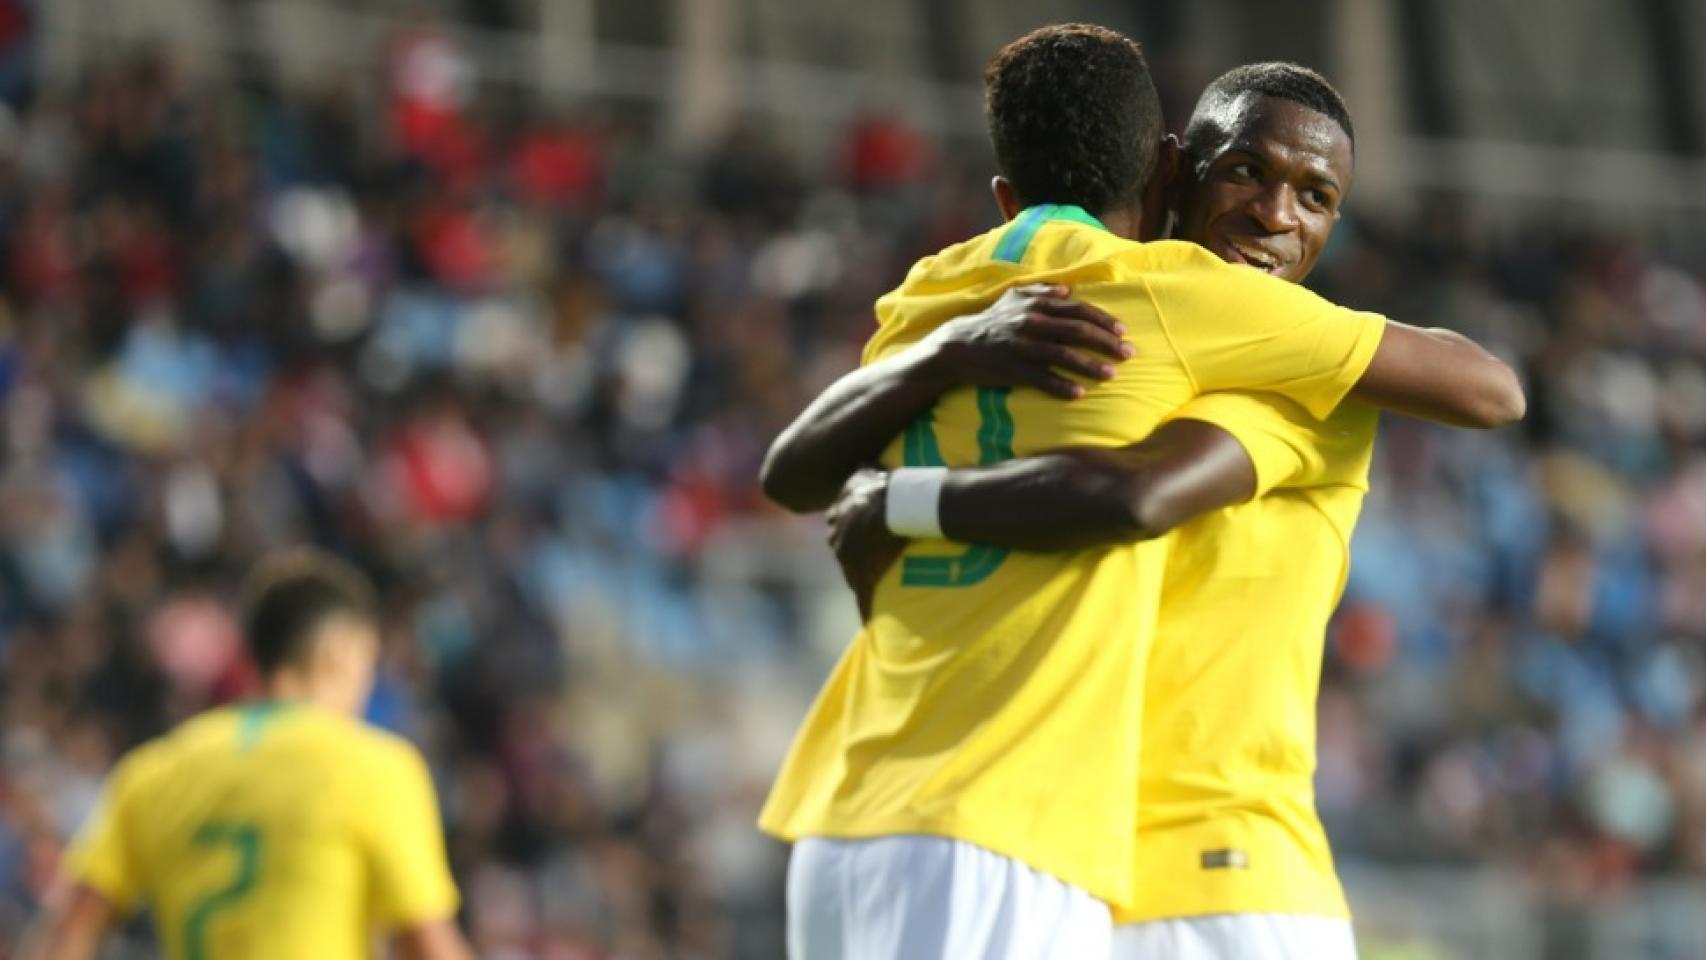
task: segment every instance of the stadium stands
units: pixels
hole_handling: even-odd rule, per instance
[[[843,162],[808,168],[753,128],[700,155],[670,156],[616,115],[554,116],[511,101],[461,103],[452,88],[399,82],[377,107],[341,93],[284,96],[260,83],[193,86],[144,55],[92,71],[73,89],[46,89],[0,122],[0,659],[0,937],[17,928],[115,752],[247,687],[229,605],[237,578],[262,548],[307,538],[358,560],[384,587],[390,649],[372,717],[421,741],[438,775],[471,932],[484,956],[765,956],[779,936],[781,854],[750,823],[786,736],[852,615],[812,523],[785,518],[761,502],[754,475],[766,442],[822,382],[853,363],[875,298],[914,256],[983,227],[991,216],[977,164],[880,116],[849,129]],[[1469,317],[1532,378],[1526,427],[1481,436],[1389,422],[1344,610],[1333,631],[1322,717],[1321,807],[1346,863],[1496,865],[1528,877],[1548,903],[1578,903],[1652,875],[1706,875],[1706,367],[1706,298],[1697,264],[1671,263],[1623,237],[1550,228],[1490,231],[1447,201],[1417,219],[1352,216],[1321,269],[1321,286],[1340,301],[1452,327]]]

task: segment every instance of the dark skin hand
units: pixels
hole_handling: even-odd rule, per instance
[[[791,511],[805,513],[824,509],[834,500],[848,476],[860,466],[877,461],[886,445],[942,394],[957,386],[1032,387],[1062,400],[1077,400],[1086,390],[1073,376],[1096,383],[1113,377],[1113,365],[1131,357],[1131,347],[1123,339],[1124,327],[1109,314],[1095,306],[1065,299],[1070,291],[1061,286],[1032,286],[1010,290],[985,311],[949,321],[914,348],[846,375],[817,398],[773,443],[760,473],[765,495]]]
[[[944,534],[950,540],[1038,552],[1070,551],[1157,538],[1196,515],[1249,500],[1256,488],[1256,474],[1248,454],[1232,435],[1209,423],[1182,419],[1165,423],[1143,441],[1120,448],[1072,447],[985,467],[955,469],[949,473],[943,489],[941,519]],[[908,543],[890,532],[886,523],[887,472],[867,467],[853,474],[827,515],[831,546],[858,601],[862,620],[869,620],[875,587]],[[1047,502],[1046,521],[1039,521],[1038,502]]]
[[[882,469],[864,468],[849,477],[839,497],[826,513],[829,530],[829,543],[841,567],[844,578],[855,594],[861,621],[869,621],[876,584],[905,549],[908,541],[893,534],[887,527],[885,507],[888,473]]]

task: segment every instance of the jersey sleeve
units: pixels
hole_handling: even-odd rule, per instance
[[[1379,346],[1387,322],[1383,316],[1342,308],[1305,289],[1244,266],[1220,265],[1151,280],[1151,288],[1165,333],[1198,391],[1236,390],[1277,392],[1300,405],[1319,420],[1329,415],[1363,375]]]
[[[1187,419],[1209,423],[1231,434],[1245,450],[1255,467],[1257,498],[1281,486],[1310,486],[1324,481],[1326,469],[1321,440],[1321,424],[1298,405],[1276,395],[1226,392],[1202,395],[1168,416],[1168,420]]]
[[[77,834],[66,856],[66,872],[70,880],[96,891],[120,913],[133,912],[142,897],[142,878],[134,847],[135,838],[129,826],[135,801],[135,759],[128,759],[119,764],[108,778],[92,814]]]
[[[398,742],[375,767],[368,797],[358,798],[365,808],[365,840],[376,918],[390,929],[402,928],[452,916],[458,907],[458,894],[449,869],[438,805],[427,766],[416,750]]]

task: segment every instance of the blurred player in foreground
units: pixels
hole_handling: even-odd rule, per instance
[[[1137,833],[1144,688],[1168,543],[1155,535],[1197,513],[1249,498],[1257,480],[1241,441],[1263,413],[1232,406],[1176,417],[1216,390],[1245,389],[1283,393],[1307,421],[1329,416],[1347,395],[1452,422],[1489,426],[1520,414],[1522,398],[1509,369],[1468,341],[1345,310],[1276,278],[1282,252],[1245,237],[1233,267],[1193,243],[1134,243],[1156,221],[1154,162],[1130,156],[1160,124],[1152,87],[1134,43],[1100,28],[1068,26],[1039,29],[1001,52],[987,74],[991,132],[1002,168],[996,194],[1009,225],[920,262],[904,285],[878,305],[881,328],[866,353],[867,366],[827,391],[773,447],[765,489],[789,507],[807,510],[892,437],[885,462],[905,468],[870,501],[917,545],[867,593],[868,620],[812,708],[760,822],[796,844],[789,877],[790,947],[798,957],[1106,957],[1108,908],[1139,909]],[[1111,382],[1049,392],[1082,398],[1065,404],[1034,393],[942,382],[944,353],[982,352],[1014,331],[1007,323],[954,316],[1025,283],[1063,283],[1126,326],[1102,353],[1130,358],[1096,377]],[[1078,372],[1059,325],[1037,324],[1026,357]],[[1119,482],[1098,499],[1052,485],[1066,462]],[[1064,445],[1073,450],[973,472],[971,497],[944,486],[963,477],[945,465],[993,464]],[[1155,484],[1134,492],[1126,466],[1168,465],[1136,474]]]
[[[1145,690],[1134,907],[1116,911],[1115,957],[1125,960],[1348,960],[1356,955],[1349,914],[1314,805],[1315,707],[1325,630],[1348,571],[1349,542],[1366,489],[1378,417],[1372,406],[1345,403],[1323,423],[1279,397],[1226,393],[1200,398],[1173,416],[1211,432],[1201,451],[1170,458],[1138,444],[1125,459],[1081,460],[1067,453],[989,472],[951,475],[942,503],[945,515],[972,508],[1010,517],[1010,530],[983,532],[992,546],[1036,546],[1039,535],[1080,545],[1123,542],[1140,532],[1120,518],[1136,488],[1200,459],[1205,479],[1219,472],[1247,503],[1198,517],[1177,529],[1167,561],[1158,627]],[[1269,63],[1236,68],[1208,85],[1187,127],[1177,204],[1179,237],[1296,283],[1308,276],[1331,234],[1354,170],[1352,121],[1338,93],[1320,75],[1294,65]],[[888,553],[880,476],[858,478],[832,513],[850,571],[866,570]],[[1029,507],[1013,514],[1000,511],[1002,496]],[[1204,456],[1218,446],[1230,455]]]
[[[300,550],[267,560],[253,573],[243,604],[247,645],[262,678],[265,699],[208,712],[123,758],[111,775],[96,813],[77,838],[43,919],[22,954],[28,960],[86,960],[95,956],[105,933],[139,907],[149,908],[166,956],[177,959],[351,960],[376,956],[376,937],[389,936],[395,956],[409,960],[462,960],[472,956],[453,920],[459,899],[448,869],[436,799],[424,760],[410,744],[357,720],[372,685],[379,649],[372,588],[357,571],[330,556]]]

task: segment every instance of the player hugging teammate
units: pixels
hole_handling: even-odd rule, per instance
[[[1003,227],[919,261],[900,288],[882,299],[864,366],[825,391],[775,443],[765,467],[766,492],[792,510],[829,509],[833,540],[865,620],[806,717],[761,818],[763,828],[795,843],[788,884],[789,950],[794,958],[1126,958],[1130,960],[1342,960],[1356,955],[1346,907],[1313,803],[1314,708],[1325,625],[1341,593],[1380,407],[1465,427],[1491,428],[1521,418],[1525,399],[1512,371],[1467,339],[1337,307],[1301,288],[1335,223],[1354,168],[1352,122],[1338,94],[1317,73],[1282,63],[1234,69],[1205,90],[1179,148],[1163,135],[1158,98],[1138,46],[1097,26],[1040,28],[998,53],[984,79]],[[1157,239],[1172,212],[1179,240]]]

